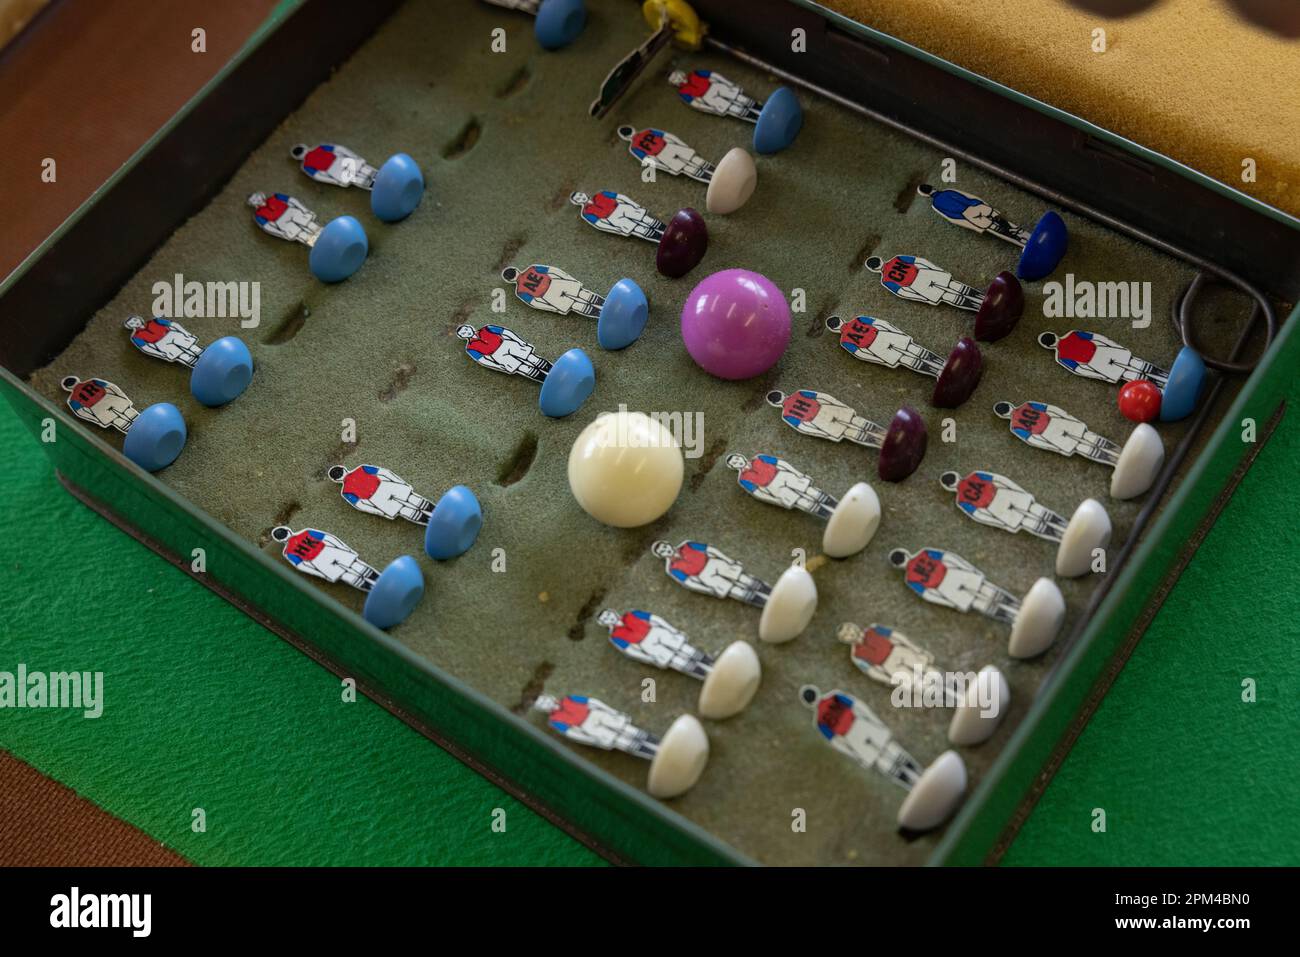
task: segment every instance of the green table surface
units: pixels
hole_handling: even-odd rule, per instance
[[[475,864],[579,865],[599,863],[595,855],[366,699],[345,704],[335,677],[65,494],[35,441],[0,403],[0,442],[7,451],[9,490],[0,520],[0,668],[105,671],[104,715],[92,720],[70,711],[0,709],[0,745],[199,864],[214,865]],[[1294,652],[1300,593],[1291,569],[1296,555],[1293,512],[1281,506],[1300,465],[1300,428],[1290,415],[1270,440],[1160,612],[1004,860],[1014,864],[1300,864],[1300,822],[1295,814],[1295,732],[1300,723],[1300,668]],[[1241,685],[1249,677],[1257,684],[1257,701],[1243,703]],[[1106,809],[1106,832],[1092,830],[1095,808]],[[192,830],[193,811],[206,812],[206,832]],[[504,809],[505,830],[493,829]]]

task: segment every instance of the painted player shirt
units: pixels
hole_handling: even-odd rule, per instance
[[[930,197],[932,207],[939,213],[952,220],[966,220],[966,213],[973,207],[988,206],[982,199],[951,189],[934,191]]]
[[[833,692],[824,697],[816,706],[817,728],[827,740],[848,734],[855,721],[853,710],[854,700],[846,695]]]
[[[607,220],[618,210],[620,195],[607,189],[596,194],[581,208],[581,216],[595,226],[601,220]]]
[[[1047,404],[1036,402],[1027,402],[1015,408],[1011,414],[1011,429],[1018,437],[1027,440],[1032,436],[1039,435],[1046,431],[1052,420],[1051,407]]]
[[[794,393],[786,399],[782,406],[782,418],[790,425],[797,428],[806,423],[813,422],[821,411],[822,406],[817,392],[809,390],[801,390]]]
[[[687,542],[678,548],[677,554],[669,564],[669,573],[680,582],[685,582],[690,578],[699,576],[707,566],[709,558],[707,544]]]
[[[328,145],[320,145],[311,150],[302,158],[302,169],[310,175],[315,175],[327,172],[336,160],[335,147]]]
[[[668,141],[663,130],[645,129],[634,134],[631,140],[630,152],[639,159],[656,156],[662,152]]]
[[[364,465],[347,473],[342,485],[342,495],[351,504],[356,505],[358,501],[370,499],[382,484],[377,467]]]
[[[1067,368],[1073,370],[1081,363],[1086,364],[1090,362],[1096,353],[1097,347],[1093,340],[1093,333],[1073,331],[1057,340],[1056,350],[1058,362]]]
[[[67,402],[74,412],[84,409],[90,410],[109,394],[110,383],[105,380],[97,379],[82,380],[73,391]]]
[[[284,546],[283,555],[290,563],[297,565],[315,560],[322,553],[326,546],[326,533],[313,529],[305,529],[300,532],[289,537]]]
[[[877,337],[878,331],[875,320],[870,317],[858,317],[842,325],[840,332],[840,345],[848,352],[855,354],[860,350],[869,348]]]
[[[581,727],[587,720],[591,712],[588,696],[574,695],[567,695],[560,699],[558,708],[551,713],[548,719],[548,724],[560,732],[566,732],[573,727]]]
[[[543,265],[532,265],[517,276],[516,283],[516,296],[527,303],[531,303],[535,297],[543,296],[551,284],[550,267]]]
[[[905,577],[908,586],[919,594],[940,586],[948,572],[943,560],[944,553],[938,550],[922,550],[907,563]]]
[[[890,638],[890,629],[873,626],[866,630],[859,641],[851,650],[851,654],[854,659],[865,662],[870,665],[880,666],[889,658],[895,647],[893,642]]]
[[[746,491],[753,493],[768,486],[778,475],[780,460],[773,456],[760,454],[754,457],[744,469],[739,472],[739,482]]]
[[[713,84],[710,79],[711,71],[705,70],[697,70],[685,75],[685,79],[680,82],[677,87],[679,96],[688,104],[692,104],[696,98],[705,96]]]
[[[639,644],[644,640],[651,630],[651,617],[648,612],[633,610],[622,615],[618,623],[611,629],[610,641],[623,650],[630,645]]]
[[[933,268],[937,268],[924,260],[914,256],[896,256],[882,264],[881,270],[881,281],[884,286],[897,294],[914,283],[920,272],[916,263]]]
[[[994,499],[998,490],[992,473],[976,471],[969,474],[958,483],[956,505],[970,515],[980,509],[987,508]]]
[[[291,199],[287,194],[275,193],[265,199],[255,210],[255,218],[258,224],[264,227],[279,220],[284,213],[289,209]]]
[[[155,317],[146,321],[143,327],[135,330],[130,337],[133,344],[139,347],[159,342],[171,332],[172,324],[170,320],[163,318]]]

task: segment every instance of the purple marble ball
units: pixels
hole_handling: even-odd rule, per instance
[[[791,333],[791,316],[785,297],[771,281],[758,273],[742,269],[728,269],[709,275],[692,290],[682,309],[681,332],[687,351],[699,366],[716,377],[731,380],[747,379],[764,373],[779,360],[787,347]]]

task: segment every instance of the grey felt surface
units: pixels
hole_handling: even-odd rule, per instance
[[[1059,404],[1116,442],[1132,429],[1115,408],[1115,388],[1069,375],[1034,340],[1040,330],[1094,329],[1167,368],[1180,344],[1167,312],[1189,268],[1069,214],[1072,242],[1058,276],[1153,283],[1152,325],[1136,330],[1125,320],[1044,319],[1040,284],[1027,285],[1027,314],[1014,336],[984,349],[985,378],[971,402],[953,413],[929,408],[930,379],[853,361],[822,328],[826,315],[877,314],[943,355],[972,325],[970,313],[901,302],[861,267],[866,256],[917,253],[979,287],[1016,260],[1012,246],[945,225],[914,191],[919,181],[939,182],[941,154],[803,92],[805,130],[791,150],[759,160],[759,191],[739,214],[707,217],[712,242],[706,260],[682,281],[657,276],[650,243],[602,235],[580,221],[568,193],[612,188],[633,196],[665,220],[683,205],[704,209],[704,186],[664,175],[647,184],[614,131],[624,123],[669,129],[715,162],[732,146],[749,146],[752,126],[688,110],[663,80],[671,59],[660,60],[606,119],[590,121],[585,110],[607,69],[645,34],[624,3],[596,3],[580,42],[558,54],[537,49],[530,19],[466,1],[448,18],[442,4],[409,3],[257,151],[216,199],[175,234],[33,384],[60,401],[59,378],[69,373],[113,380],[141,405],[164,399],[180,405],[191,430],[186,452],[161,478],[238,533],[278,554],[267,533],[277,523],[330,530],[378,568],[403,552],[420,556],[428,588],[422,606],[392,633],[430,661],[519,712],[540,692],[589,694],[622,709],[656,733],[695,704],[699,683],[675,673],[649,672],[613,651],[594,617],[603,607],[659,613],[711,652],[740,637],[757,643],[757,611],[681,590],[647,549],[654,539],[707,541],[773,582],[797,547],[816,557],[822,524],[757,502],[739,491],[724,454],[772,452],[800,467],[832,494],[871,480],[886,512],[879,534],[864,553],[840,562],[813,561],[821,606],[807,633],[787,645],[759,647],[764,683],[748,711],[726,722],[706,722],[713,754],[701,782],[672,807],[764,863],[920,863],[938,835],[904,841],[892,825],[903,791],[826,747],[796,693],[804,682],[849,691],[877,711],[922,764],[945,750],[949,711],[893,710],[887,690],[855,671],[833,633],[840,621],[894,625],[935,654],[940,668],[968,671],[993,662],[1008,675],[1014,704],[993,740],[961,753],[976,783],[1021,718],[1056,649],[1029,663],[1007,659],[1005,627],[920,602],[885,559],[891,547],[952,549],[1018,595],[1053,568],[1052,544],[983,527],[962,517],[936,479],[943,470],[987,468],[1008,475],[1066,517],[1087,496],[1105,503],[1121,542],[1143,504],[1108,499],[1109,469],[1025,447],[990,410],[998,399]],[[687,461],[687,486],[667,517],[641,530],[607,529],[581,512],[567,490],[566,459],[574,437],[597,413],[623,404],[648,412],[703,412],[705,456]],[[188,280],[260,280],[262,325],[243,334],[231,319],[183,319],[202,339],[244,334],[258,365],[251,389],[228,408],[205,410],[189,398],[184,370],[137,354],[120,324],[128,313],[150,311],[152,284],[181,272]],[[681,345],[677,319],[689,289],[711,271],[738,266],[763,272],[784,291],[807,291],[788,352],[772,373],[751,382],[723,383],[698,370]],[[386,465],[432,498],[456,482],[475,489],[487,517],[478,545],[463,557],[437,566],[422,557],[420,529],[348,509],[324,471],[334,463]],[[876,479],[874,451],[796,435],[762,399],[770,388],[824,390],[883,425],[902,402],[921,410],[932,432],[929,453],[917,475],[895,486]],[[554,264],[602,292],[623,275],[637,280],[651,300],[651,320],[641,341],[621,353],[600,351],[592,321],[532,311],[509,295],[504,315],[490,310],[502,265]],[[461,322],[506,324],[551,358],[579,344],[597,365],[597,389],[582,412],[559,422],[540,415],[535,384],[475,367],[453,331]],[[260,234],[243,199],[253,190],[291,192],[326,219],[350,212],[366,225],[372,254],[352,280],[325,287],[307,273],[307,249]],[[287,156],[293,143],[341,142],[376,163],[401,149],[421,163],[430,189],[410,220],[387,226],[370,216],[367,194],[310,183]],[[1021,224],[1033,224],[1042,202],[975,170],[959,166],[957,187],[985,198]],[[676,63],[717,69],[761,98],[777,84],[739,62],[708,52],[674,55]],[[583,757],[640,786],[647,766],[630,756],[582,749]],[[1199,332],[1207,349],[1223,353],[1236,323],[1226,311]],[[1060,581],[1073,624],[1096,580]],[[658,702],[640,702],[641,680],[657,678]],[[336,598],[360,608],[361,594],[322,583]],[[489,52],[490,29],[502,26],[508,51]],[[343,419],[357,422],[356,446],[340,442]],[[792,809],[807,810],[807,833],[791,831]],[[956,442],[939,440],[944,417],[956,420]],[[536,444],[536,454],[521,476],[518,451]],[[1185,427],[1160,426],[1170,450]],[[492,572],[494,550],[504,549],[506,571]]]

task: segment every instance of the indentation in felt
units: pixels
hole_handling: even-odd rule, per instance
[[[806,634],[785,647],[761,647],[764,683],[743,715],[708,726],[713,755],[700,783],[671,807],[752,856],[771,863],[921,863],[935,846],[936,834],[904,843],[892,831],[901,791],[826,748],[795,695],[802,683],[852,690],[883,715],[910,753],[924,764],[943,752],[949,713],[890,709],[887,692],[852,669],[834,626],[866,615],[911,634],[946,667],[973,672],[992,662],[1007,674],[1016,706],[991,741],[964,756],[975,787],[1015,728],[1056,650],[1026,664],[1006,659],[1006,628],[917,601],[884,559],[890,547],[951,547],[1018,593],[1053,567],[1053,544],[982,527],[962,517],[934,478],[945,469],[994,468],[1064,515],[1090,495],[1106,503],[1120,543],[1145,500],[1109,502],[1109,469],[1025,447],[990,410],[997,399],[1048,399],[1118,442],[1129,434],[1111,387],[1067,374],[1034,340],[1043,329],[1095,328],[1154,362],[1170,362],[1180,343],[1166,316],[1189,269],[1074,216],[1065,216],[1073,239],[1060,276],[1153,282],[1152,325],[1140,330],[1118,320],[1043,319],[1041,284],[1028,284],[1026,314],[1015,334],[983,350],[986,367],[978,399],[944,413],[928,407],[931,379],[854,361],[827,335],[796,335],[775,371],[753,382],[721,382],[698,369],[681,346],[677,315],[692,283],[658,276],[651,243],[602,235],[579,221],[569,191],[615,187],[663,217],[703,202],[704,185],[672,176],[645,184],[612,129],[651,115],[712,160],[749,141],[750,126],[696,112],[678,103],[657,67],[600,123],[584,113],[612,58],[643,39],[644,28],[616,4],[596,3],[583,41],[556,55],[537,50],[528,19],[469,3],[450,21],[421,4],[408,4],[259,148],[211,204],[182,226],[33,385],[60,403],[59,375],[103,374],[141,404],[167,399],[182,408],[191,432],[185,453],[159,477],[253,543],[278,521],[331,530],[379,569],[401,553],[422,554],[420,528],[350,510],[324,473],[330,464],[382,463],[434,498],[457,482],[470,486],[483,504],[484,529],[468,554],[436,566],[422,559],[428,594],[394,637],[510,708],[538,689],[595,694],[658,734],[697,702],[698,681],[657,671],[658,702],[640,702],[644,670],[605,646],[605,630],[590,620],[602,607],[643,608],[666,617],[710,653],[758,633],[757,611],[683,591],[647,551],[654,539],[710,541],[773,583],[796,548],[818,553],[823,524],[749,499],[717,458],[731,450],[780,454],[835,496],[876,472],[874,452],[797,435],[761,398],[771,388],[818,387],[884,425],[904,402],[922,411],[934,436],[920,472],[898,485],[874,482],[885,513],[877,536],[862,554],[818,568],[819,610]],[[1015,263],[1014,247],[946,225],[918,198],[897,212],[894,203],[917,173],[938,182],[940,153],[810,96],[803,130],[793,147],[760,161],[760,188],[740,212],[710,219],[707,269],[752,268],[808,300],[795,329],[810,329],[830,313],[882,315],[942,356],[971,328],[971,314],[898,301],[859,265],[866,254],[917,252],[978,287]],[[405,150],[422,166],[430,192],[405,222],[370,227],[371,256],[350,281],[326,288],[308,275],[304,249],[260,234],[242,201],[255,188],[288,186],[321,215],[369,215],[366,195],[307,182],[286,157],[287,147],[325,131],[370,158]],[[571,500],[565,472],[572,439],[599,413],[619,407],[702,415],[681,498],[664,519],[640,530],[600,527]],[[121,330],[123,316],[149,308],[153,281],[185,278],[261,281],[262,327],[240,331],[233,319],[185,319],[203,341],[237,333],[250,344],[258,374],[241,399],[219,410],[194,403],[183,371],[139,355]],[[652,306],[643,337],[617,354],[597,348],[595,321],[532,311],[508,294],[505,314],[490,311],[504,249],[513,244],[515,264],[552,263],[599,291],[626,275],[642,286]],[[507,324],[552,359],[579,345],[597,366],[597,388],[580,413],[556,422],[538,413],[536,384],[474,366],[454,332],[460,322]],[[1042,203],[1000,181],[963,168],[958,183],[1021,222],[1035,222]],[[723,56],[700,54],[673,61],[719,70],[760,97],[775,87],[767,77]],[[639,788],[645,785],[642,761],[581,747],[579,754]],[[477,144],[454,161],[440,157],[471,115],[482,125]],[[1224,355],[1235,324],[1220,321],[1197,331],[1206,351]],[[1061,583],[1072,623],[1095,584],[1088,577]],[[482,40],[498,24],[508,31],[508,53],[491,54]],[[804,807],[819,827],[792,835],[789,808]],[[359,610],[363,595],[322,583],[334,597]],[[956,422],[957,443],[938,440],[945,416]],[[1209,293],[1231,315],[1246,312],[1227,294]],[[496,96],[527,68],[528,81],[506,98]],[[1187,425],[1160,427],[1171,449]],[[495,548],[505,549],[506,571],[491,571]],[[355,446],[343,436],[345,418],[356,421]],[[391,388],[405,367],[415,370],[402,390]]]

